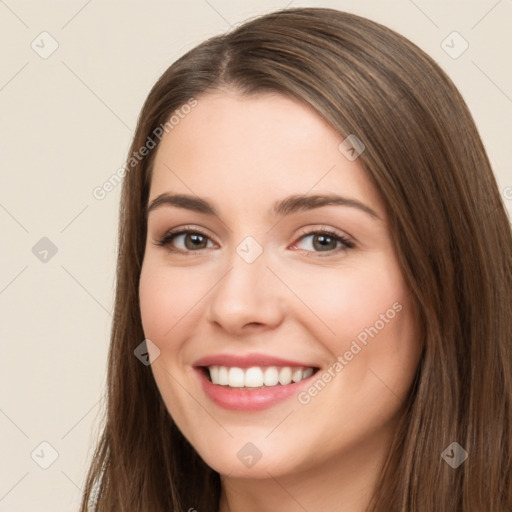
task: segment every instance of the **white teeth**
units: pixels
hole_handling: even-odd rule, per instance
[[[282,367],[279,373],[279,383],[282,385],[287,385],[291,383],[292,379],[292,369],[289,367]]]
[[[258,367],[251,367],[245,371],[245,387],[261,387],[263,384],[263,371]]]
[[[278,382],[279,374],[278,369],[274,366],[265,369],[263,377],[264,379],[264,385],[267,386],[275,386]]]
[[[211,381],[214,384],[239,388],[245,387],[250,388],[256,388],[264,386],[269,387],[279,385],[286,385],[298,382],[311,376],[314,372],[313,368],[281,367],[272,366],[268,367],[252,367],[245,369],[237,367],[229,367],[215,365],[208,367]]]
[[[222,385],[228,385],[229,383],[229,379],[228,368],[226,367],[218,367],[218,380],[217,384]],[[212,382],[214,382],[212,374],[210,370],[210,376],[212,380]]]
[[[302,378],[305,379],[310,377],[313,373],[313,368],[308,368],[304,370]]]
[[[243,369],[236,367],[231,367],[229,370],[228,377],[229,381],[228,382],[229,386],[234,387],[244,387],[244,373]]]
[[[302,378],[303,373],[302,369],[298,368],[300,369],[294,369],[292,373],[292,381],[294,382],[298,382],[303,379]]]
[[[212,382],[219,382],[219,367],[217,366],[211,366],[209,369]]]

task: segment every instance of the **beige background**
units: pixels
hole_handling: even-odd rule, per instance
[[[0,150],[0,223],[1,229],[0,318],[0,512],[58,512],[76,511],[93,437],[98,427],[112,309],[119,186],[100,202],[91,193],[123,164],[140,108],[152,85],[173,60],[205,38],[224,31],[250,16],[286,6],[325,6],[349,11],[374,19],[407,36],[426,51],[448,72],[469,104],[494,167],[507,208],[512,211],[511,133],[512,115],[512,75],[510,67],[512,0],[486,0],[457,2],[416,0],[374,1],[227,1],[223,0],[155,1],[68,0],[64,2],[0,0]],[[440,45],[455,30],[470,44],[467,50],[454,60]],[[453,35],[448,41],[452,53],[460,50],[464,41]],[[32,248],[45,236],[58,248],[55,256],[42,241],[33,252]],[[48,57],[45,53],[58,43],[58,49]]]

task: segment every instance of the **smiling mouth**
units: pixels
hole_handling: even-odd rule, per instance
[[[314,375],[318,370],[318,368],[312,367],[270,366],[255,366],[247,368],[213,365],[200,367],[205,376],[212,384],[225,387],[251,390],[271,387],[284,386],[291,384],[300,382]]]

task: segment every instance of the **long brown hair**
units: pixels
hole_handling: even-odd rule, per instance
[[[200,102],[203,93],[226,88],[247,95],[275,91],[311,105],[342,137],[353,133],[367,146],[359,160],[384,201],[399,262],[419,312],[423,352],[402,422],[392,445],[369,510],[380,512],[512,511],[512,236],[509,222],[487,155],[467,106],[452,82],[430,57],[405,38],[386,27],[353,14],[322,8],[297,8],[274,12],[245,23],[227,34],[211,38],[185,54],[166,71],[152,89],[141,111],[130,154],[136,153],[173,114],[193,99]],[[116,297],[108,364],[107,403],[104,429],[87,476],[81,511],[121,512],[218,511],[221,477],[206,465],[178,430],[163,403],[149,368],[134,357],[134,350],[144,338],[138,300],[138,286],[146,238],[145,210],[156,147],[126,172],[121,196]],[[440,455],[454,441],[468,452],[468,459],[454,470]]]

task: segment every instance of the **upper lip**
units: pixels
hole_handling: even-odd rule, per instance
[[[200,367],[213,366],[215,365],[220,366],[246,368],[258,366],[262,367],[273,366],[306,367],[316,368],[316,366],[306,363],[285,359],[264,354],[245,354],[241,355],[225,354],[215,354],[203,357],[194,362],[192,366]]]

